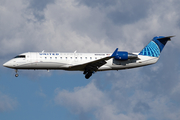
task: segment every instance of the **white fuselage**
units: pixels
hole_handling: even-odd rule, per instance
[[[19,54],[22,55],[22,56],[14,58],[3,64],[6,68],[7,67],[15,69],[48,69],[46,70],[53,69],[72,70],[84,71],[84,69],[76,68],[77,69],[71,68],[71,66],[84,64],[89,62],[93,61],[109,56],[111,56],[112,53],[69,53],[49,52],[45,52],[41,53],[37,52],[26,52],[28,53]],[[110,59],[106,61],[107,63],[100,67],[99,67],[97,71],[113,70],[117,70],[126,69],[137,67],[148,65],[155,63],[156,63],[159,58],[160,57],[152,57],[140,55],[137,54],[139,53],[132,53],[138,55],[138,59],[132,59],[123,61],[121,60],[117,60],[113,58]],[[22,57],[23,55],[25,56],[23,57]]]
[[[75,53],[77,52],[71,53],[49,52],[31,52],[20,54],[4,64],[3,65],[3,66],[14,69],[16,73],[15,76],[18,77],[18,69],[44,69],[48,70],[52,69],[59,70],[80,71],[83,71],[83,75],[84,74],[86,79],[89,79],[92,75],[94,73],[97,71],[114,70],[119,70],[132,68],[144,66],[156,63],[158,60],[163,49],[167,42],[171,40],[170,38],[174,36],[163,37],[165,36],[156,36],[150,41],[148,45],[143,48],[139,53],[131,53],[124,51],[118,51],[117,47],[113,53]]]

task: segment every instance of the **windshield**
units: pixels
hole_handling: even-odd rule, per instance
[[[25,55],[17,55],[19,56],[15,56],[14,58],[25,58]]]

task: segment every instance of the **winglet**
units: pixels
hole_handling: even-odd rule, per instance
[[[111,56],[111,57],[115,57],[117,53],[118,49],[117,47],[116,49]]]

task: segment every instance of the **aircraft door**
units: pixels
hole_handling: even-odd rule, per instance
[[[37,65],[37,53],[29,53],[29,57],[28,62],[32,64],[30,65]]]
[[[26,56],[26,62],[29,63],[31,62],[31,54],[29,52]]]

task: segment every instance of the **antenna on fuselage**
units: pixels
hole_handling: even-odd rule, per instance
[[[73,52],[76,53],[78,51],[76,50]]]
[[[44,50],[41,52],[44,53]]]

